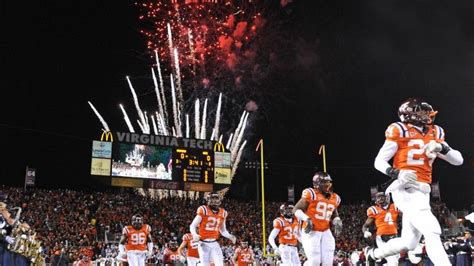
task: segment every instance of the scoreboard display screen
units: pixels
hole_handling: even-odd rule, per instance
[[[214,155],[212,151],[186,148],[176,148],[173,152],[173,180],[179,180],[185,182],[214,183]]]

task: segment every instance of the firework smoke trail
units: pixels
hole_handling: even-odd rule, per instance
[[[126,76],[127,81],[130,89],[131,90],[137,112],[141,121],[140,126],[142,129],[143,133],[149,132],[149,125],[145,123],[146,121],[143,112],[140,107],[139,104],[138,99],[132,84],[130,80],[129,76]],[[148,126],[148,130],[147,128]]]
[[[167,28],[168,38],[169,46],[170,58],[171,56],[170,60],[172,68],[173,66],[173,43],[172,36],[171,27],[169,23],[167,23]]]
[[[88,102],[88,103],[96,115],[99,119],[102,124],[104,130],[106,131],[110,131],[110,130],[107,123],[106,122],[100,114],[96,109],[93,104],[89,101]]]
[[[226,149],[229,150],[230,150],[230,146],[232,142],[234,133],[231,133],[231,134],[226,145]]]
[[[245,117],[246,111],[244,111],[241,116],[239,123],[234,133],[234,135],[233,139],[229,148],[230,150],[234,150],[235,145],[237,138],[239,134],[240,129],[242,125],[243,121]]]
[[[153,114],[151,117],[154,133],[155,135],[159,135],[159,134],[155,120]]]
[[[192,65],[192,72],[194,76],[196,73],[196,62],[194,46],[193,41],[193,37],[192,32],[189,28],[188,31],[188,38],[189,44],[190,54]]]
[[[179,102],[183,103],[183,95],[181,81],[180,65],[179,60],[178,50],[175,47],[174,49],[174,54],[175,68],[176,80],[176,84],[177,94]]]
[[[161,98],[158,84],[155,73],[153,67],[152,69],[152,76],[154,84],[155,90],[155,91],[157,98],[159,113],[163,115],[164,113],[162,102]]]
[[[242,140],[243,134],[244,134],[247,123],[247,120],[249,113],[246,112],[246,114],[238,135],[237,139],[234,146],[231,151],[232,156],[231,161],[235,161],[238,149]]]
[[[205,138],[206,132],[206,128],[207,110],[207,104],[208,100],[206,97],[203,110],[203,113],[201,127],[200,139],[207,139]]]
[[[240,147],[237,153],[236,158],[232,163],[232,167],[231,174],[232,178],[234,176],[237,170],[238,166],[239,165],[243,150],[246,145],[247,141],[245,140]]]
[[[218,140],[219,143],[222,143],[223,135],[221,134]]]
[[[124,116],[124,119],[130,132],[133,133],[135,133],[135,131],[127,114],[122,104],[119,104],[120,107]]]
[[[213,128],[211,135],[210,140],[213,140],[215,137],[215,131]]]
[[[214,128],[215,134],[214,136],[216,140],[219,135],[219,131],[220,117],[221,107],[222,97],[222,93],[220,93],[219,96],[218,104],[216,114],[215,123]],[[212,138],[211,139],[212,141]]]
[[[190,129],[189,124],[189,114],[186,114],[186,133],[185,137],[188,138],[189,138]]]
[[[173,136],[181,136],[180,131],[179,123],[178,118],[178,114],[177,105],[175,88],[173,80],[173,76],[171,73],[170,78],[172,95],[172,99],[173,115],[175,127],[174,125],[173,130]]]
[[[200,136],[199,132],[200,128],[200,103],[199,99],[196,99],[195,104],[195,138],[198,139],[199,139]]]
[[[158,120],[161,127],[161,129],[162,131],[165,136],[169,136],[169,133],[165,125],[166,125],[162,116],[162,115],[159,114],[158,117],[159,119]]]
[[[162,75],[161,71],[161,67],[157,50],[155,50],[155,55],[157,66],[159,80],[159,84],[161,89],[161,97],[163,105],[164,113],[162,113],[163,116],[166,121],[168,117],[167,108],[166,99],[164,91],[164,87]]]

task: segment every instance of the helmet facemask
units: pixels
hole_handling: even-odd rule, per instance
[[[217,193],[212,193],[208,195],[207,199],[207,203],[210,208],[214,211],[218,211],[222,201],[221,196]]]
[[[317,172],[313,177],[313,184],[314,188],[318,190],[320,192],[327,198],[329,198],[332,192],[332,180],[328,173],[322,172]]]
[[[293,218],[293,210],[294,206],[292,205],[291,205],[284,204],[280,206],[280,213],[284,218],[289,219]]]
[[[138,230],[139,228],[140,230],[143,225],[143,218],[139,215],[136,215],[132,216],[132,219],[131,223],[134,228]]]
[[[405,123],[410,123],[416,126],[421,126],[433,124],[437,113],[430,104],[426,102],[419,99],[409,99],[403,103],[400,107],[398,113],[400,120]]]
[[[389,205],[390,201],[390,196],[382,192],[380,192],[376,194],[376,198],[375,201],[376,205],[380,206],[381,207],[385,207]]]

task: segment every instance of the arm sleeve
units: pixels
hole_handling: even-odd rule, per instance
[[[196,215],[192,222],[190,226],[190,230],[191,234],[195,235],[199,235],[198,234],[196,230],[197,226],[198,227],[202,220],[202,217],[200,215]]]
[[[223,236],[229,239],[233,236],[227,231],[226,226],[226,220],[224,220],[221,226],[220,231],[220,232],[222,235]]]
[[[378,170],[384,174],[386,174],[386,170],[391,166],[388,162],[391,160],[397,151],[398,150],[398,146],[396,142],[391,140],[386,140],[380,150],[376,158],[375,157],[374,167]]]
[[[445,155],[441,154],[442,153],[437,153],[437,157],[438,157],[444,160],[453,165],[458,166],[463,164],[463,157],[461,153],[457,150],[451,148]],[[449,146],[446,142],[443,142],[443,144]]]
[[[280,230],[277,228],[273,228],[269,236],[268,240],[273,249],[276,250],[278,248],[275,242],[275,239],[278,235]]]

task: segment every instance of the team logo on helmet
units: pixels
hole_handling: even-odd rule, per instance
[[[430,104],[420,99],[414,98],[410,98],[402,103],[398,111],[398,115],[401,121],[405,123],[410,123],[414,125],[419,126],[433,124],[437,113]]]

